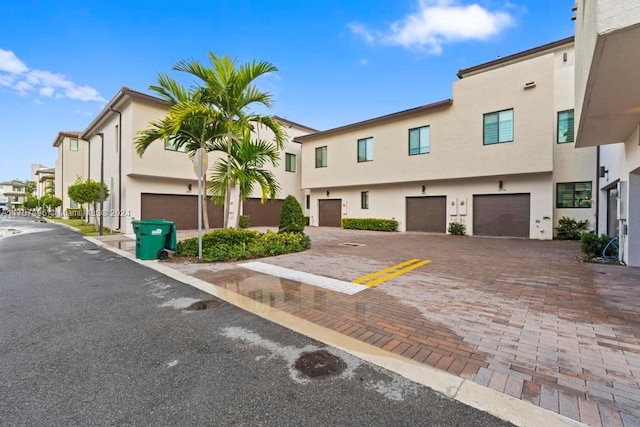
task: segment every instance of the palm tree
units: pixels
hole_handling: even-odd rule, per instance
[[[192,160],[200,148],[208,152],[212,150],[212,142],[223,137],[224,131],[221,127],[220,115],[215,109],[199,101],[197,91],[190,91],[179,84],[172,78],[161,72],[158,79],[158,85],[150,87],[171,105],[166,115],[163,119],[150,122],[148,128],[138,133],[135,144],[137,153],[141,157],[149,146],[155,141],[161,141],[170,143],[178,150],[185,151]],[[202,207],[205,229],[209,230],[209,222],[206,196],[202,203]],[[203,178],[205,189],[207,180],[205,172]]]
[[[252,195],[255,184],[259,184],[261,191],[261,202],[264,203],[268,199],[275,199],[280,187],[272,171],[264,167],[278,165],[280,151],[275,144],[265,140],[251,140],[251,134],[250,130],[245,130],[242,141],[232,144],[229,148],[226,140],[216,143],[213,149],[230,153],[230,157],[218,159],[212,168],[211,178],[208,187],[209,192],[215,201],[219,203],[228,198],[228,188],[238,186],[238,213],[236,219],[235,228],[238,225],[243,202]]]
[[[224,193],[220,187],[215,194],[219,196],[224,196],[224,228],[229,227],[231,187],[239,180],[233,178],[234,169],[237,165],[232,158],[235,146],[244,144],[244,133],[248,130],[254,130],[260,127],[265,127],[273,132],[276,150],[281,150],[286,146],[284,128],[281,123],[269,116],[248,112],[249,108],[257,106],[272,107],[272,97],[270,93],[259,90],[254,84],[255,80],[264,75],[277,71],[276,67],[267,61],[251,62],[238,66],[237,61],[226,56],[218,57],[210,51],[209,56],[211,69],[196,60],[182,61],[174,66],[174,70],[188,73],[200,79],[202,84],[195,90],[198,94],[198,101],[210,106],[218,112],[221,126],[225,131],[225,138],[226,164],[230,166],[225,169]]]

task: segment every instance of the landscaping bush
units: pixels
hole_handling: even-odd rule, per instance
[[[453,235],[465,235],[466,233],[466,225],[463,223],[455,221],[449,223],[448,230],[449,233]]]
[[[373,218],[343,218],[341,222],[342,228],[347,229],[369,230],[378,231],[396,231],[398,226],[398,221],[394,220]]]
[[[586,232],[589,224],[589,220],[578,221],[572,218],[564,216],[559,219],[558,227],[555,227],[556,233],[556,238],[559,240],[580,240],[582,233]]]
[[[289,194],[285,199],[282,206],[280,215],[279,232],[283,233],[288,232],[299,233],[303,233],[305,225],[305,218],[301,206],[295,197]]]
[[[66,214],[67,218],[72,219],[79,219],[84,217],[86,213],[84,209],[76,208],[67,208],[66,210]]]
[[[203,234],[203,246],[202,255],[204,261],[217,261],[238,260],[277,255],[302,251],[310,247],[310,238],[302,233],[292,233],[288,232],[278,233],[269,232],[261,233],[253,230],[237,229],[223,229]],[[196,257],[198,253],[198,238],[191,238],[178,242],[177,254],[183,256]]]
[[[247,215],[241,215],[239,218],[239,222],[238,224],[239,228],[244,229],[249,228],[250,226],[250,217]]]
[[[612,238],[612,237],[605,234],[599,236],[593,232],[586,232],[581,234],[581,248],[582,252],[590,256],[597,257],[602,257],[602,253],[606,246]],[[615,247],[610,246],[606,255],[612,257],[617,255],[617,251]]]

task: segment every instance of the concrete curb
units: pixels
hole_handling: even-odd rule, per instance
[[[342,334],[258,302],[254,300],[185,274],[157,261],[145,261],[137,259],[132,253],[105,244],[100,240],[87,236],[82,236],[88,241],[176,280],[194,287],[212,295],[222,300],[296,332],[346,352],[354,356],[388,370],[410,380],[430,388],[450,398],[519,426],[525,427],[542,425],[550,427],[559,426],[587,426],[580,422],[462,378],[441,370],[421,364]]]

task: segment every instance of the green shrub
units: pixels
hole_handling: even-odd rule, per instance
[[[309,237],[302,233],[283,232],[279,233],[268,232],[263,234],[253,230],[237,229],[223,229],[204,234],[202,254],[205,261],[221,261],[246,259],[290,253],[302,251],[309,248],[311,243]],[[178,242],[177,253],[182,256],[196,257],[198,253],[198,238],[191,238]]]
[[[249,228],[250,226],[250,217],[247,215],[241,215],[239,218],[239,222],[238,224],[239,228],[244,229]]]
[[[342,228],[347,229],[369,230],[378,231],[396,231],[398,226],[398,221],[393,219],[391,220],[387,219],[369,218],[343,218],[341,222]]]
[[[308,226],[310,225],[310,217],[308,216],[306,216],[304,217],[305,221],[305,225]]]
[[[578,221],[572,218],[564,216],[559,219],[558,227],[555,227],[557,239],[560,240],[580,240],[582,233],[586,232],[589,224],[589,220]]]
[[[455,221],[449,223],[448,230],[449,233],[453,235],[465,235],[466,233],[466,225],[463,223]]]
[[[590,256],[598,257],[602,257],[602,253],[612,237],[605,234],[599,236],[593,232],[586,232],[581,234],[580,241],[581,239],[581,248],[582,252]],[[617,256],[617,251],[615,247],[610,246],[607,252],[606,256]]]
[[[303,233],[305,225],[305,218],[301,207],[297,199],[293,195],[288,195],[285,199],[282,206],[280,215],[279,232],[283,233],[286,232]]]
[[[66,214],[67,218],[72,219],[79,219],[84,217],[86,212],[82,209],[78,208],[67,208],[66,210]]]

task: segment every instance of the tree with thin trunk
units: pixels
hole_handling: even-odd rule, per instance
[[[281,123],[270,116],[250,112],[250,108],[262,106],[271,107],[273,102],[271,94],[260,90],[255,86],[255,81],[260,77],[277,71],[276,67],[267,61],[254,61],[238,65],[236,60],[226,56],[219,57],[209,52],[210,69],[196,60],[182,61],[174,66],[174,70],[188,73],[198,78],[200,84],[196,89],[198,101],[218,111],[221,126],[224,128],[226,144],[225,146],[227,163],[224,193],[217,196],[224,196],[224,228],[229,227],[231,194],[233,183],[234,162],[232,157],[235,146],[242,145],[245,131],[257,131],[262,127],[270,130],[274,136],[274,142],[277,150],[282,150],[286,144],[284,128]]]
[[[138,132],[135,143],[136,151],[141,158],[147,149],[154,141],[161,141],[178,151],[186,152],[193,162],[197,152],[201,148],[208,152],[212,151],[212,143],[225,135],[220,115],[215,109],[200,100],[198,91],[185,88],[168,75],[161,73],[158,79],[158,85],[150,87],[171,105],[166,116],[160,120],[152,121],[147,129]],[[207,203],[207,198],[204,197],[201,205],[205,229],[210,230]],[[207,176],[205,171],[203,176],[204,188],[206,188]]]
[[[243,139],[239,143],[235,143],[228,149],[226,140],[220,141],[213,146],[217,150],[230,153],[230,157],[218,159],[213,165],[208,190],[215,202],[220,202],[226,198],[229,186],[238,188],[238,213],[234,227],[238,227],[241,209],[244,201],[252,195],[256,183],[261,189],[261,203],[265,203],[267,199],[274,200],[281,189],[273,173],[268,167],[274,167],[278,165],[280,151],[275,144],[265,140],[252,140],[250,131],[245,129]]]

